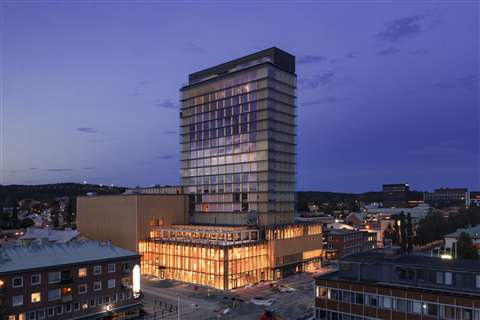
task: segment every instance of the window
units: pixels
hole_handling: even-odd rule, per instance
[[[93,285],[93,289],[94,291],[98,291],[102,289],[102,285],[101,281],[95,281]]]
[[[436,272],[436,283],[439,284],[443,284],[444,282],[444,273],[442,272]]]
[[[378,305],[378,296],[374,295],[366,295],[366,304],[370,306],[375,307]]]
[[[109,279],[108,282],[108,288],[111,289],[111,288],[115,288],[116,284],[116,283],[115,279]]]
[[[30,312],[28,312],[27,315],[27,319],[30,320],[36,320],[36,312],[34,311]]]
[[[115,264],[116,263],[109,263],[107,269],[108,273],[112,273],[116,271]]]
[[[61,279],[61,273],[59,272],[49,272],[48,275],[48,283],[51,284],[55,283],[59,283]]]
[[[32,303],[36,303],[41,301],[41,293],[39,292],[34,292],[36,293],[31,293],[31,301]]]
[[[417,314],[421,314],[422,312],[422,306],[423,306],[421,302],[419,301],[409,301],[409,302],[411,305],[410,311]]]
[[[116,292],[113,296],[112,294],[112,302],[116,302],[118,300],[118,296]]]
[[[38,310],[37,315],[38,315],[38,319],[41,320],[45,319],[46,315],[45,309],[41,309],[43,310]]]
[[[450,272],[445,272],[445,284],[448,285],[452,285],[452,273]]]
[[[98,297],[97,300],[97,305],[102,305],[103,303],[103,298],[102,297]]]
[[[23,287],[23,277],[14,277],[12,280],[12,287],[15,288]]]
[[[81,278],[86,277],[87,275],[87,268],[83,267],[85,268],[79,268],[78,271],[78,277]]]
[[[78,286],[78,292],[79,294],[83,294],[87,293],[87,286],[86,284],[82,284]]]
[[[480,274],[477,274],[476,277],[476,288],[480,288]]]
[[[58,289],[52,289],[48,291],[48,301],[53,301],[61,299],[60,288],[56,288]]]
[[[84,310],[88,308],[88,304],[87,301],[82,301],[81,305],[81,309]]]
[[[389,297],[380,297],[380,307],[386,309],[391,309],[392,305],[392,299]]]
[[[61,306],[57,306],[56,309],[56,314],[59,315],[63,314],[63,307]]]
[[[47,310],[47,316],[49,317],[53,317],[54,315],[54,309],[53,307],[49,307]]]
[[[39,274],[35,274],[31,276],[31,285],[37,285],[41,283],[41,275]]]
[[[109,296],[105,296],[104,299],[104,303],[106,304],[110,303],[110,297]]]
[[[80,306],[79,302],[75,302],[73,305],[73,309],[74,311],[78,311],[80,307]]]
[[[94,275],[100,275],[102,272],[102,266],[98,265],[96,265],[95,267],[94,265],[93,271]]]
[[[70,304],[66,304],[65,307],[65,313],[68,313],[72,311],[72,305]]]
[[[15,306],[19,306],[23,305],[23,295],[16,295],[18,296],[13,296],[12,301],[12,305]]]
[[[96,300],[94,299],[90,299],[89,304],[91,308],[95,307],[96,305]]]

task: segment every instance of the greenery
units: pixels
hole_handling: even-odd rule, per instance
[[[469,259],[479,259],[478,249],[474,246],[473,242],[469,234],[463,232],[461,233],[460,233],[459,237],[456,243],[457,249],[457,256],[458,258]]]

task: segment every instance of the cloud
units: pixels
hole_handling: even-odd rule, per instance
[[[70,168],[50,168],[45,170],[48,170],[46,171],[55,172],[67,172],[74,171],[74,169]]]
[[[423,30],[422,21],[425,17],[422,15],[413,15],[415,16],[406,17],[393,20],[387,23],[384,29],[377,34],[376,36],[378,39],[390,42],[395,42],[399,41],[419,35]]]
[[[378,52],[378,55],[389,55],[394,54],[399,52],[401,51],[397,48],[393,47],[390,47],[386,48]]]
[[[169,135],[176,135],[179,133],[175,130],[166,130],[165,129],[164,134]]]
[[[84,167],[80,169],[84,170],[93,170],[97,168],[94,167]]]
[[[412,49],[414,50],[410,50],[409,53],[411,55],[420,55],[427,54],[428,52],[428,50],[424,49]]]
[[[440,141],[439,143],[428,145],[421,147],[408,151],[408,154],[416,156],[444,156],[451,155],[462,154],[467,152],[464,144],[458,141],[454,140],[447,140],[445,141]]]
[[[440,82],[435,83],[434,86],[435,87],[442,90],[447,89],[463,89],[471,91],[475,91],[479,89],[479,79],[478,75],[473,74],[469,74],[458,78],[452,81]]]
[[[96,133],[97,131],[97,129],[89,127],[80,127],[75,129],[78,131],[84,133]]]
[[[191,42],[188,42],[184,44],[183,49],[188,52],[192,53],[196,53],[196,54],[200,53],[204,53],[205,51],[205,49]]]
[[[318,55],[305,55],[298,58],[297,57],[296,63],[300,65],[303,64],[314,64],[326,61],[327,60],[329,60],[326,57]]]
[[[28,169],[34,171],[40,169],[36,167],[32,167]]]
[[[166,155],[161,155],[157,156],[157,159],[166,160],[172,159],[176,157],[176,156],[172,154],[168,154]]]
[[[313,89],[323,85],[327,85],[331,83],[334,79],[335,77],[335,73],[331,71],[308,78],[303,78],[299,79],[298,84],[300,88]]]
[[[156,103],[156,106],[163,108],[170,109],[177,109],[177,105],[173,102],[170,100],[163,100],[161,101]]]
[[[309,106],[314,106],[322,104],[328,104],[335,103],[338,101],[336,97],[330,96],[326,96],[328,97],[323,97],[305,102],[299,104],[302,106],[308,107]]]
[[[355,51],[353,51],[348,53],[347,52],[346,57],[351,59],[355,58],[359,56],[359,52]]]

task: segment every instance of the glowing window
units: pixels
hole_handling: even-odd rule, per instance
[[[31,294],[31,301],[32,303],[36,303],[41,301],[41,294],[40,292],[36,292]]]
[[[87,275],[87,268],[79,268],[78,271],[78,277],[81,278],[86,277]]]

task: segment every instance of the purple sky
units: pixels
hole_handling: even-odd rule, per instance
[[[261,5],[252,2],[223,4],[218,2],[190,3],[162,3],[151,1],[132,4],[116,1],[56,4],[52,1],[4,2],[1,6],[1,80],[3,85],[0,114],[2,121],[0,184],[36,184],[68,181],[126,185],[179,184],[178,91],[190,73],[274,45],[297,56],[298,94],[298,190],[315,190],[357,192],[380,189],[382,183],[408,182],[417,190],[428,190],[442,186],[480,188],[479,125],[479,2],[409,2],[394,4],[387,2],[296,4],[277,2]]]

